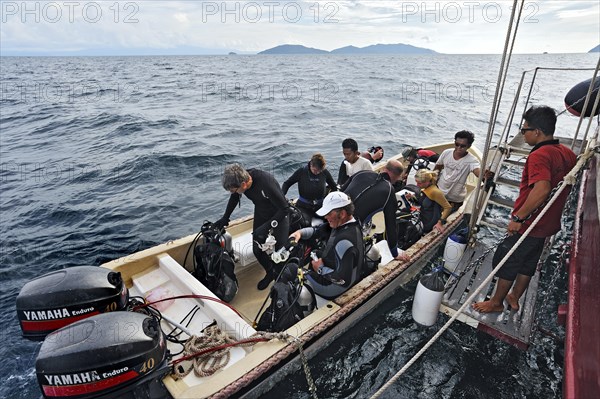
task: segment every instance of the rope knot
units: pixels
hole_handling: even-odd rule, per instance
[[[186,361],[190,363],[187,366],[181,365],[174,367],[174,373],[176,377],[183,378],[189,374],[193,368],[195,376],[202,377],[210,376],[227,365],[230,359],[230,344],[238,342],[225,332],[220,330],[216,323],[204,328],[202,336],[192,336],[184,343],[183,357],[189,356],[194,358]]]

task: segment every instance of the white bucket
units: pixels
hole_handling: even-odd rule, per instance
[[[454,272],[459,263],[467,245],[466,243],[460,243],[455,240],[453,235],[452,235],[447,239],[443,257],[444,261],[444,265],[445,269],[451,272]]]
[[[419,280],[413,301],[412,314],[413,319],[420,325],[431,326],[436,322],[438,315],[444,292],[442,291],[434,291],[426,288]]]

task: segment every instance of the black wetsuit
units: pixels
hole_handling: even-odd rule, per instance
[[[298,183],[298,189],[299,197],[296,205],[303,212],[309,223],[317,210],[321,207],[323,200],[327,193],[326,186],[332,191],[337,191],[337,186],[329,171],[325,169],[320,173],[317,176],[310,171],[310,163],[298,169],[283,183],[282,188],[283,194],[286,195],[289,189],[293,184]]]
[[[307,278],[317,295],[330,299],[337,297],[358,282],[364,274],[363,268],[364,252],[364,243],[362,237],[362,231],[358,221],[352,221],[332,230],[326,245],[321,255],[324,264],[317,273],[313,269],[307,274]],[[319,229],[310,227],[301,230],[303,239],[312,238],[313,234],[319,233]]]
[[[276,245],[275,250],[280,249],[287,241],[289,233],[288,204],[276,179],[270,174],[264,171],[256,169],[247,169],[248,172],[252,178],[252,186],[244,192],[244,195],[254,203],[253,240],[253,252],[259,262],[267,272],[273,271],[273,263],[270,257],[258,247],[257,241],[262,244],[265,240],[271,227],[271,223],[274,219],[278,222],[278,226],[273,230],[273,235],[276,239]],[[228,202],[224,216],[228,221],[233,211],[240,201],[241,195],[236,193],[232,193]]]
[[[421,195],[419,199],[420,207],[420,217],[423,224],[423,233],[427,233],[433,230],[433,228],[437,222],[440,218],[442,213],[442,209],[441,205],[434,201],[429,198],[425,193],[421,192]]]
[[[355,207],[354,215],[363,225],[371,220],[374,214],[382,210],[384,214],[386,239],[391,252],[394,257],[398,255],[397,244],[396,216],[397,202],[394,188],[389,180],[389,176],[386,172],[379,173],[371,171],[360,171],[350,177],[341,190],[349,195],[354,203]]]
[[[346,164],[342,161],[338,171],[338,179],[337,183],[341,186],[345,184],[347,181],[349,177],[347,173],[347,171]]]

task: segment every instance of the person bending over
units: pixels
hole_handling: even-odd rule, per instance
[[[341,190],[347,194],[352,198],[356,208],[355,214],[361,225],[369,223],[374,215],[378,212],[383,211],[385,223],[385,236],[392,255],[395,259],[407,261],[409,258],[399,251],[397,246],[398,238],[396,227],[396,219],[397,201],[393,184],[400,180],[404,177],[404,169],[401,163],[396,160],[389,160],[381,173],[370,171],[361,171],[351,176]]]
[[[234,163],[226,166],[222,177],[222,186],[231,193],[224,215],[215,224],[223,227],[228,225],[232,212],[240,202],[242,193],[254,203],[253,238],[253,252],[261,266],[265,269],[266,275],[258,284],[257,288],[262,291],[275,279],[277,271],[275,265],[268,254],[261,249],[259,245],[264,243],[271,229],[276,241],[274,250],[279,251],[287,241],[289,230],[288,204],[277,181],[270,173],[257,169],[251,169],[245,170],[241,165]],[[277,222],[277,226],[273,229],[272,222]]]

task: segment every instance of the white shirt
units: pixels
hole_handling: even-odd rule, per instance
[[[443,165],[437,184],[439,188],[444,194],[447,200],[453,202],[463,202],[467,192],[465,183],[468,175],[476,169],[480,168],[480,164],[474,156],[468,152],[466,156],[456,160],[453,155],[454,149],[448,149],[443,151],[435,165]]]
[[[346,160],[343,161],[346,166],[346,172],[349,177],[361,170],[366,170],[373,171],[374,169],[372,163],[367,159],[360,156],[355,162],[351,164]]]

